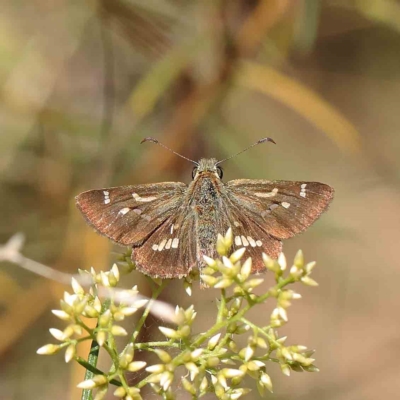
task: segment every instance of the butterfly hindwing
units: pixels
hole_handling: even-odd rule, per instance
[[[121,245],[132,245],[141,243],[166,220],[178,210],[182,203],[187,186],[178,182],[166,182],[164,183],[123,186],[83,192],[76,197],[76,204],[89,224],[99,232]]]
[[[330,186],[316,182],[274,181],[241,179],[228,182],[227,187],[233,203],[241,206],[242,212],[246,214],[250,219],[256,223],[272,236],[278,239],[287,239],[303,231],[307,228],[325,211],[333,197],[334,190]]]
[[[176,214],[171,216],[160,225],[143,244],[137,247],[134,246],[132,252],[132,258],[135,263],[138,270],[153,277],[168,278],[178,278],[188,275],[192,268],[196,266],[197,260],[197,242],[195,226],[195,219],[192,211],[189,207]]]
[[[234,251],[244,247],[246,247],[245,258],[250,257],[252,258],[252,271],[253,273],[265,271],[265,267],[262,261],[262,253],[265,253],[272,258],[277,259],[282,250],[282,242],[278,239],[272,236],[249,215],[238,205],[229,197],[225,199],[226,209],[225,213],[228,222],[226,226],[231,227],[233,235],[233,246],[232,251]]]

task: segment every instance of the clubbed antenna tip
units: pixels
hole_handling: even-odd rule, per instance
[[[217,162],[216,165],[218,165],[244,152],[257,145],[261,144],[265,142],[271,142],[275,144],[277,143],[271,138],[267,137],[259,140],[243,150],[229,157],[224,159]]]
[[[266,142],[271,142],[275,144],[277,143],[271,138],[267,137],[262,139],[261,139],[256,143],[259,144]]]
[[[158,140],[155,139],[151,137],[146,137],[148,138],[145,138],[139,143],[142,144],[146,142],[151,142],[159,144],[157,143],[159,143]]]

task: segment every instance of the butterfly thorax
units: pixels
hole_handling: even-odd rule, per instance
[[[203,263],[203,254],[211,257],[215,256],[215,245],[218,232],[223,232],[228,228],[220,226],[219,221],[221,221],[221,204],[225,187],[221,180],[217,165],[217,159],[201,159],[198,164],[195,170],[194,179],[189,186],[186,198],[193,212],[192,214],[195,220],[195,228],[197,235],[197,261],[200,269]]]

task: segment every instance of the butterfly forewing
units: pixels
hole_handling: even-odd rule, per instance
[[[136,245],[141,243],[148,237],[173,214],[177,212],[182,203],[187,186],[182,183],[166,182],[157,184],[150,184],[115,187],[84,192],[76,197],[76,203],[87,221],[100,233],[122,245]]]
[[[321,183],[311,182],[273,181],[240,179],[228,182],[227,187],[232,203],[241,208],[243,214],[247,216],[249,220],[258,225],[266,232],[270,235],[278,239],[287,239],[303,231],[311,225],[321,214],[328,206],[333,197],[334,190],[329,186]]]

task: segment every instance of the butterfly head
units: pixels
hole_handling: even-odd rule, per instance
[[[223,172],[222,168],[217,165],[218,161],[216,159],[212,158],[213,159],[201,159],[196,165],[193,169],[192,174],[192,178],[195,179],[199,176],[208,173],[212,173],[216,175],[219,179],[222,179],[223,173]]]

